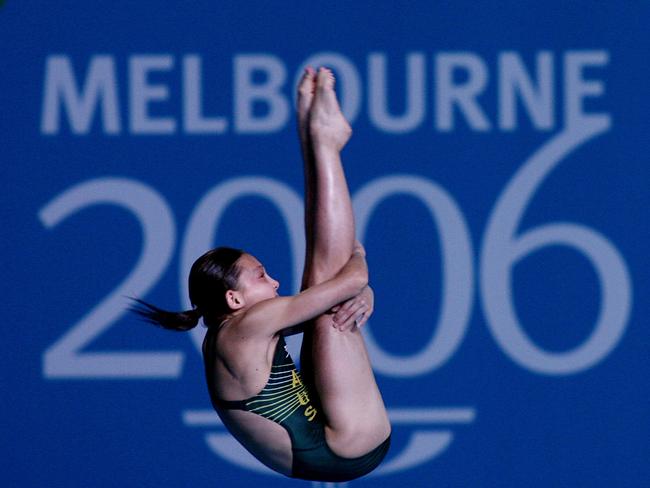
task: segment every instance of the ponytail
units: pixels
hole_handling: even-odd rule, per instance
[[[197,308],[182,312],[171,312],[163,310],[153,305],[136,298],[130,298],[137,303],[129,309],[140,316],[143,320],[168,330],[183,331],[189,330],[197,326],[202,314]]]
[[[135,303],[131,310],[146,321],[163,328],[178,331],[186,331],[195,328],[202,316],[205,326],[218,325],[231,311],[226,300],[226,291],[237,289],[240,270],[236,263],[244,252],[242,250],[225,247],[218,247],[207,252],[198,258],[191,267],[188,283],[189,296],[193,309],[178,313],[166,311],[137,298],[131,298]]]

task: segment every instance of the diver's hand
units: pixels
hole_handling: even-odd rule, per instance
[[[360,328],[365,324],[374,310],[374,293],[370,286],[366,286],[360,294],[336,306],[331,310],[334,314],[333,321],[333,326],[342,331],[352,330],[355,327]]]

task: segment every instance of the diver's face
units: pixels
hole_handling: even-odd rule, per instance
[[[237,260],[237,265],[240,269],[240,273],[238,281],[238,290],[243,296],[246,306],[250,306],[263,300],[273,298],[278,296],[279,282],[269,276],[262,264],[256,258],[249,254],[244,254]]]

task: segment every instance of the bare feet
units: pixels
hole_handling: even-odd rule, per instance
[[[309,126],[310,112],[316,88],[316,71],[311,67],[307,67],[298,85],[297,96],[297,111],[298,129],[304,161],[306,162],[312,159],[312,153]]]
[[[327,149],[341,150],[349,140],[352,130],[341,110],[334,89],[335,79],[333,74],[329,69],[321,67],[316,75],[316,88],[311,107],[309,128],[314,147],[318,146]]]

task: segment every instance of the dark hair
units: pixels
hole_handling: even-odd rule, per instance
[[[222,318],[230,312],[225,296],[228,290],[237,289],[240,270],[236,263],[244,251],[227,247],[218,247],[207,252],[197,259],[192,266],[188,279],[190,300],[194,309],[182,312],[171,312],[164,310],[137,298],[132,298],[137,304],[130,309],[135,313],[139,315],[146,321],[166,329],[184,331],[194,328],[198,323],[199,319],[203,317],[205,325],[209,327],[220,322]]]

